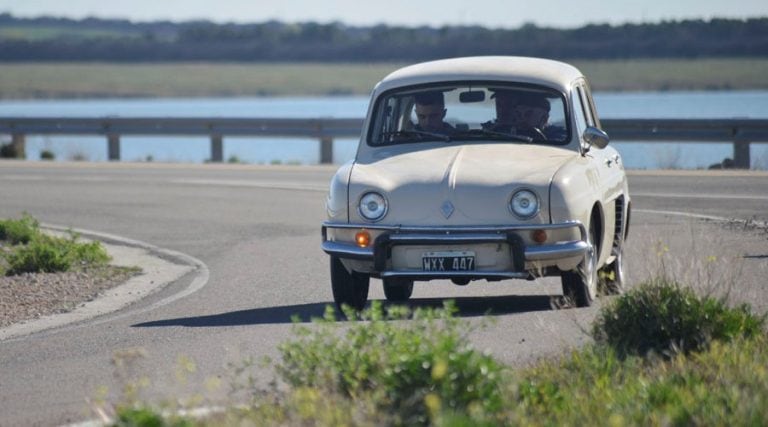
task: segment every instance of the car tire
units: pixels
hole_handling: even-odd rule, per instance
[[[359,311],[364,308],[368,298],[369,284],[370,279],[368,275],[347,271],[339,258],[331,256],[330,261],[331,284],[334,301],[340,310],[344,304],[349,306],[355,310]]]
[[[409,300],[412,295],[414,280],[386,278],[382,280],[384,292],[386,299],[391,302],[405,302]]]
[[[597,239],[595,227],[590,223],[588,235],[588,247],[583,262],[574,270],[561,273],[561,281],[564,295],[572,301],[578,307],[589,307],[595,299],[596,293],[598,276],[596,267],[598,256],[596,244]]]
[[[604,291],[606,295],[618,295],[624,292],[626,281],[626,276],[625,267],[623,259],[623,245],[620,244],[613,248],[612,253],[615,260],[601,270],[601,287]]]

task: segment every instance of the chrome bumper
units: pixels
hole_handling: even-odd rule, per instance
[[[569,221],[559,224],[548,224],[505,226],[459,226],[455,227],[395,226],[352,224],[343,224],[324,222],[322,226],[322,250],[328,254],[336,257],[368,261],[373,261],[375,270],[383,277],[435,278],[444,277],[449,278],[464,277],[472,279],[477,278],[526,278],[529,274],[524,267],[525,262],[541,262],[583,256],[588,248],[586,227],[579,221]],[[470,244],[474,243],[508,243],[511,247],[515,271],[459,271],[441,272],[401,271],[385,270],[388,248],[397,245],[437,245]],[[579,228],[581,240],[561,242],[545,245],[525,245],[519,233],[538,229],[549,230],[566,229]],[[339,229],[363,229],[383,231],[370,247],[362,248],[350,243],[340,243],[327,240],[327,230],[332,228]]]

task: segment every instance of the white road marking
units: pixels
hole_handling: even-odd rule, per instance
[[[328,192],[328,184],[315,184],[293,183],[281,181],[261,181],[239,180],[203,179],[174,179],[169,182],[176,184],[191,185],[226,186],[239,187],[248,187],[274,189],[289,190],[307,191]]]
[[[630,192],[630,196],[665,198],[683,198],[706,199],[736,199],[759,200],[768,200],[768,195],[764,196],[760,195],[745,195],[723,194],[696,194],[674,193],[642,193]]]
[[[261,188],[300,191],[328,192],[328,184],[312,184],[294,182],[278,181],[229,180],[223,179],[189,179],[181,178],[168,181],[168,183],[180,185],[194,185]],[[67,177],[56,177],[55,181],[76,182],[95,182],[99,183],[116,182],[121,181],[120,178],[101,176],[71,176]],[[6,174],[0,176],[1,180],[16,181],[44,181],[54,179],[53,177],[46,177],[38,175],[20,175]],[[131,178],[132,181],[136,180]]]
[[[678,216],[690,218],[710,220],[714,221],[733,222],[745,223],[746,222],[762,227],[768,227],[768,223],[760,221],[748,221],[740,219],[708,215],[698,214],[685,212],[644,209],[633,209],[632,212],[647,213],[661,215]]]

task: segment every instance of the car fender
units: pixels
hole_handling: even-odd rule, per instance
[[[352,170],[354,166],[354,161],[349,161],[340,167],[331,179],[326,202],[326,210],[329,221],[348,223],[350,219],[348,205],[349,207],[348,193],[349,195],[349,183]]]
[[[606,239],[605,208],[600,198],[601,190],[598,172],[588,157],[578,156],[565,164],[554,174],[550,186],[550,219],[553,224],[576,220],[588,227],[592,217],[593,209],[597,207],[600,219],[597,225],[600,231],[600,241],[599,245],[601,249],[598,264],[603,265],[610,251],[606,252]]]

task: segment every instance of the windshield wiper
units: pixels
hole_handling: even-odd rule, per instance
[[[409,130],[404,130],[388,132],[383,132],[381,136],[384,137],[410,137],[417,136],[421,139],[425,139],[422,137],[428,137],[442,140],[446,142],[450,142],[452,140],[449,136],[442,134],[424,131],[413,129],[407,129]]]
[[[473,136],[477,135],[488,136],[500,137],[504,138],[511,139],[522,142],[532,142],[534,139],[528,136],[509,133],[496,131],[482,128],[478,129],[472,129],[453,136]]]

